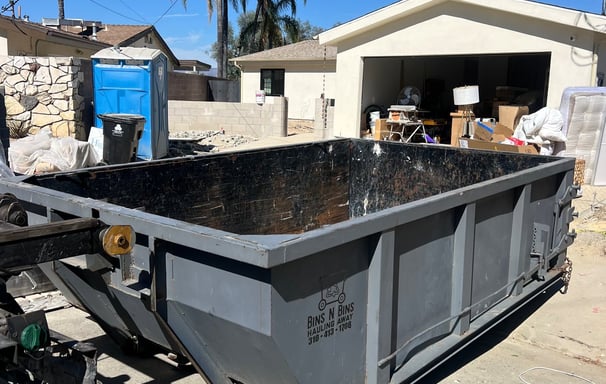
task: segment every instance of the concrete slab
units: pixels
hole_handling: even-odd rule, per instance
[[[197,374],[191,365],[180,367],[162,355],[157,355],[150,357],[131,356],[124,353],[102,329],[91,319],[87,313],[71,305],[70,307],[47,312],[47,319],[51,329],[77,340],[93,343],[98,348],[98,382],[102,384],[147,384],[173,383],[184,384],[205,383],[201,376]]]

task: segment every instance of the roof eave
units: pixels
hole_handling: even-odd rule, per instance
[[[93,47],[103,49],[111,46],[111,45],[99,41],[91,40],[86,38],[74,36],[73,37],[65,34],[66,33],[56,33],[53,31],[47,31],[47,36],[51,37],[57,40],[64,40],[62,41],[68,40],[77,43],[81,47],[87,47],[91,48]]]
[[[543,20],[575,28],[606,34],[606,29],[600,30],[593,26],[605,23],[606,17],[601,15],[525,0],[504,1],[500,0],[407,0],[390,5],[324,32],[317,35],[321,45],[336,45],[343,41],[399,19],[445,2],[458,2],[505,12],[519,14],[529,17]]]
[[[408,0],[398,2],[387,6],[336,27],[323,32],[318,35],[318,40],[321,45],[335,45],[341,41],[389,23],[392,21],[433,6],[438,3],[442,3],[449,0]]]

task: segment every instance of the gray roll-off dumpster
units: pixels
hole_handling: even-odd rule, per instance
[[[547,288],[562,284],[568,276],[566,250],[575,237],[568,229],[574,213],[571,203],[578,190],[573,184],[574,159],[355,139],[337,139],[299,145],[117,165],[0,181],[1,192],[16,195],[34,223],[93,217],[108,225],[129,225],[135,231],[133,254],[114,257],[91,254],[43,265],[43,269],[71,301],[86,309],[114,339],[127,349],[150,353],[160,350],[190,361],[211,383],[386,383],[413,382]]]

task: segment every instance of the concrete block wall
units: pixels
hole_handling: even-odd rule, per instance
[[[315,107],[314,130],[316,137],[321,138],[329,138],[333,136],[334,108],[334,99],[317,98],[315,101]]]
[[[241,103],[188,101],[168,100],[168,113],[169,133],[189,131],[212,130],[224,130],[226,134],[240,134],[260,138],[272,136],[286,137],[287,133],[287,127],[288,105],[287,98],[281,97],[267,97],[265,104]]]

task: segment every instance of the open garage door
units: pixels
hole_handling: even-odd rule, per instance
[[[449,140],[450,126],[450,113],[456,110],[453,99],[452,89],[464,85],[479,85],[480,101],[474,108],[475,117],[493,118],[498,119],[498,105],[527,105],[531,113],[545,106],[551,56],[550,52],[527,54],[472,55],[450,56],[390,57],[365,58],[362,99],[362,111],[368,123],[371,111],[380,111],[385,118],[390,105],[402,104],[402,89],[409,87],[416,88],[421,96],[418,108],[422,112],[420,117],[438,123],[438,129],[445,140]]]

